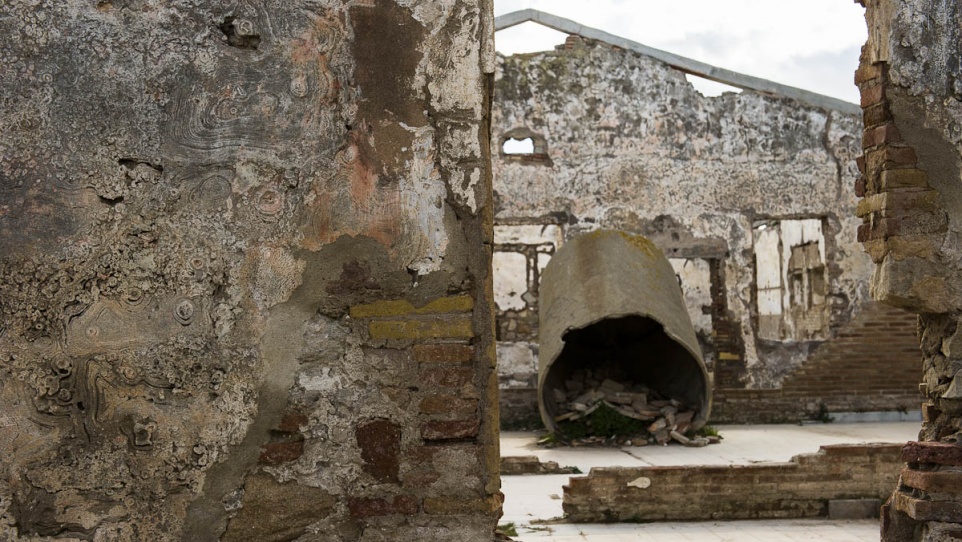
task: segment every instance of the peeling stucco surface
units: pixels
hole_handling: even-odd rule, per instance
[[[0,540],[248,540],[490,540],[499,505],[489,286],[490,207],[485,82],[491,69],[489,1],[297,0],[288,2],[115,0],[13,0],[0,4],[0,73],[0,438]],[[438,390],[420,384],[425,376],[411,345],[441,340],[455,343],[464,400],[458,412],[418,409],[454,378],[437,376]],[[460,327],[444,328],[426,316],[387,312],[352,319],[351,306],[398,300],[416,308],[441,299],[434,312],[455,311]],[[394,466],[373,468],[360,427],[397,427]],[[390,334],[376,335],[375,319],[401,318]]]

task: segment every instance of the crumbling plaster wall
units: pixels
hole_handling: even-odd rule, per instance
[[[883,512],[882,540],[944,540],[962,537],[962,515],[958,491],[962,453],[962,333],[959,323],[962,310],[962,117],[962,36],[958,23],[962,18],[962,6],[958,1],[906,0],[867,0],[864,4],[869,35],[855,79],[861,90],[864,125],[864,154],[858,162],[863,175],[854,188],[861,198],[858,209],[863,221],[858,234],[876,265],[871,291],[878,300],[920,313],[919,326],[923,366],[923,423],[918,443],[911,443],[902,453],[907,465],[897,490]]]
[[[696,92],[681,73],[653,59],[603,44],[570,37],[567,46],[551,52],[499,58],[493,114],[495,224],[561,224],[567,238],[595,228],[617,228],[650,236],[682,272],[686,261],[704,268],[712,264],[728,307],[722,311],[735,330],[734,344],[721,349],[715,369],[726,363],[741,368],[725,385],[772,387],[801,363],[829,332],[828,328],[808,338],[780,340],[759,336],[753,226],[764,220],[778,227],[779,220],[812,219],[820,223],[824,240],[818,248],[826,259],[826,321],[831,330],[851,319],[868,296],[869,261],[856,241],[855,199],[848,188],[858,175],[854,160],[860,149],[860,128],[857,116],[749,91],[708,98]],[[502,141],[510,137],[532,137],[544,152],[521,156],[500,154]],[[704,297],[705,270],[691,269],[696,280],[684,287],[689,301]],[[499,343],[499,353],[513,354],[511,367],[525,351],[516,344]],[[691,313],[703,312],[702,306],[692,306]]]
[[[291,0],[266,2],[239,0],[8,0],[0,3],[0,297],[0,539],[124,541],[300,540],[304,541],[491,540],[500,505],[490,261],[491,229],[488,104],[494,65],[490,0]]]

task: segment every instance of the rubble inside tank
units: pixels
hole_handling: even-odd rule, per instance
[[[688,446],[697,447],[720,442],[720,438],[714,435],[702,434],[691,428],[696,412],[694,408],[645,385],[628,380],[610,378],[610,372],[604,369],[580,369],[573,372],[564,382],[564,388],[557,387],[551,390],[558,412],[554,419],[558,428],[552,441],[559,441],[574,445],[629,445],[666,444],[674,442]]]

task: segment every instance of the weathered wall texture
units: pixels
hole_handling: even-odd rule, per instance
[[[876,264],[871,293],[879,300],[920,313],[920,333],[924,372],[921,388],[925,397],[920,443],[907,453],[908,470],[883,519],[883,540],[944,540],[962,536],[962,500],[958,492],[959,469],[962,463],[962,331],[958,326],[962,309],[962,119],[962,36],[958,22],[962,16],[962,6],[958,1],[904,0],[872,0],[864,2],[869,35],[855,79],[861,90],[864,124],[864,155],[859,163],[863,176],[856,185],[863,222],[858,234]],[[952,482],[947,490],[946,477]]]
[[[696,331],[718,388],[775,388],[870,303],[868,292],[871,263],[856,240],[855,196],[849,188],[859,174],[854,161],[861,148],[858,116],[750,91],[707,98],[696,92],[681,73],[652,58],[582,38],[570,37],[566,45],[553,52],[499,57],[493,115],[496,264],[495,269],[500,371],[505,400],[524,402],[517,389],[529,384],[537,347],[537,282],[541,270],[561,239],[597,228],[623,229],[648,236],[668,255],[679,276]],[[534,144],[533,154],[498,153],[507,138],[530,138]],[[913,379],[906,384],[912,394]]]
[[[493,328],[489,270],[491,205],[486,116],[493,61],[489,0],[396,1],[9,0],[0,8],[0,236],[0,540],[280,540],[325,541],[436,540],[489,541],[499,508]]]

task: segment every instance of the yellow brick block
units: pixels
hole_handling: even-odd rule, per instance
[[[502,504],[502,500],[499,496],[493,495],[486,498],[466,499],[454,497],[431,497],[425,498],[423,503],[425,512],[429,514],[440,515],[456,515],[481,513],[490,514],[496,512]]]
[[[454,318],[423,320],[377,320],[370,322],[369,329],[370,337],[375,340],[382,339],[422,339],[445,338],[470,338],[474,336],[471,319],[463,317],[452,317]]]
[[[942,209],[938,192],[934,190],[923,190],[921,191],[899,192],[885,192],[866,197],[859,201],[856,212],[857,217],[863,217],[875,212],[891,212],[896,216],[909,213],[914,214],[925,212],[938,212]]]
[[[856,217],[863,217],[874,212],[881,211],[885,206],[887,192],[866,197],[859,201],[857,206],[856,213]]]
[[[370,318],[452,313],[460,313],[473,311],[473,299],[469,296],[450,296],[433,300],[421,307],[416,307],[406,300],[389,300],[351,307],[350,314],[352,318]]]
[[[921,170],[915,169],[897,169],[895,170],[888,170],[881,172],[880,179],[881,190],[888,190],[896,188],[917,187],[929,188],[927,173]]]
[[[721,360],[736,360],[740,359],[740,356],[736,354],[733,354],[725,352],[721,352],[717,357]]]

